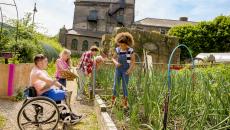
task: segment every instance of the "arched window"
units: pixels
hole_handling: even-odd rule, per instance
[[[99,42],[95,42],[95,44],[98,48],[99,46]]]
[[[77,50],[78,44],[78,40],[76,39],[74,39],[72,40],[71,49],[76,50]]]
[[[87,51],[88,49],[88,41],[86,40],[84,40],[82,46],[82,51]]]

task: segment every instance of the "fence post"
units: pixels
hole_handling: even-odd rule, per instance
[[[93,66],[93,82],[92,95],[91,99],[95,97],[95,93],[96,81],[96,64],[94,59]]]

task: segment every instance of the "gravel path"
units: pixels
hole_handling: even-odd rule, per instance
[[[99,130],[96,115],[92,102],[93,101],[87,101],[81,102],[75,101],[76,93],[76,81],[68,81],[67,84],[67,89],[71,91],[73,91],[73,93],[71,101],[71,105],[73,112],[78,114],[82,114],[84,115],[84,119],[76,125],[68,129],[73,130]],[[22,103],[23,102],[12,102],[14,101],[0,99],[0,115],[1,115],[6,118],[6,122],[4,128],[1,130],[17,130],[19,129],[17,125],[17,114],[21,107]]]

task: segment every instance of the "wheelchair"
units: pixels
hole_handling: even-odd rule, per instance
[[[70,100],[72,93],[73,92],[66,91],[66,97],[64,102],[63,100],[60,104],[47,97],[41,96],[37,96],[36,91],[34,87],[29,87],[25,89],[24,94],[26,98],[21,108],[18,113],[17,118],[17,122],[20,129],[21,130],[56,130],[59,123],[63,124],[62,128],[63,130],[67,130],[69,125],[73,125],[80,121],[80,120],[73,122],[72,123],[71,117],[71,113],[73,114],[71,110],[70,104]]]

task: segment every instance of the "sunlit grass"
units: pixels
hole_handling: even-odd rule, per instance
[[[0,115],[0,128],[1,130],[4,126],[5,122],[5,118],[4,117]]]
[[[86,118],[85,118],[79,123],[75,126],[72,128],[75,130],[99,130],[99,126],[97,120],[96,114],[95,113],[91,113],[89,114],[88,114]]]

